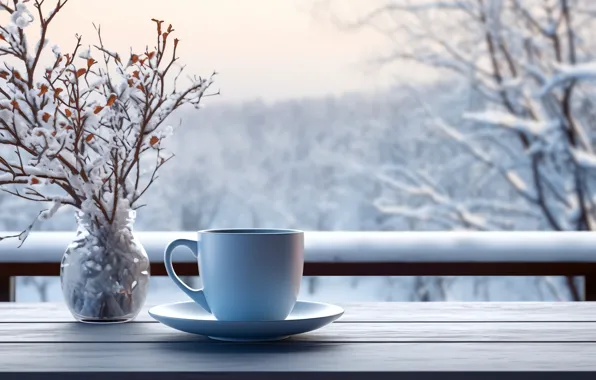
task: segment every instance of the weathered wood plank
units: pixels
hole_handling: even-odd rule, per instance
[[[524,323],[510,322],[503,323],[334,323],[319,330],[295,336],[288,340],[303,342],[476,342],[596,342],[596,322],[555,322]],[[0,323],[0,343],[36,342],[41,343],[64,342],[84,342],[88,343],[111,342],[148,342],[171,342],[212,341],[205,337],[180,332],[158,323],[141,323],[98,326],[74,323]]]
[[[338,323],[353,322],[462,322],[548,321],[559,322],[565,321],[588,322],[596,322],[596,302],[571,302],[549,303],[545,302],[501,303],[497,302],[477,303],[438,303],[381,302],[377,303],[352,303],[340,304],[345,310],[345,314],[337,321]],[[64,304],[58,303],[0,303],[0,322],[73,322],[74,320]],[[137,318],[137,322],[148,321],[154,321],[146,312],[152,305],[147,305]]]
[[[151,343],[60,343],[36,344],[30,343],[0,344],[0,371],[25,372],[62,371],[100,371],[113,372],[134,371],[183,372],[196,371],[200,372],[267,371],[439,371],[514,371],[518,370],[551,371],[596,371],[596,343],[517,343],[513,344],[489,343],[303,343],[289,341],[285,342],[262,344],[235,344],[219,342]]]

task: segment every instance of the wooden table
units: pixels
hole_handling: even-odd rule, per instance
[[[547,379],[557,374],[510,374],[501,371],[595,371],[591,373],[559,374],[560,378],[569,379],[577,378],[596,379],[596,303],[583,302],[579,303],[366,303],[342,305],[347,312],[338,321],[320,330],[274,343],[247,344],[219,342],[170,329],[152,320],[145,309],[134,323],[113,325],[88,325],[75,322],[62,304],[0,303],[0,380],[22,379],[162,379],[175,380],[195,378],[240,379],[244,378],[315,379],[383,378],[394,379],[456,378],[493,379]],[[425,374],[413,373],[396,376],[395,371],[430,371]],[[477,371],[498,371],[496,375],[478,375]],[[274,376],[264,376],[264,372],[285,372]]]

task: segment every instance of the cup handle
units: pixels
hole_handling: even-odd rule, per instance
[[[179,278],[173,269],[172,256],[173,251],[179,246],[184,246],[191,250],[194,256],[198,258],[198,241],[196,241],[185,239],[177,239],[168,244],[165,250],[164,257],[164,263],[166,271],[168,275],[176,285],[194,301],[204,308],[207,312],[212,313],[206,300],[203,289],[192,289]]]

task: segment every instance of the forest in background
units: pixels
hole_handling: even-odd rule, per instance
[[[397,193],[384,183],[383,170],[392,165],[407,165],[426,170],[462,201],[481,195],[498,197],[501,202],[513,205],[519,201],[505,183],[495,180],[480,182],[486,173],[480,164],[474,169],[471,159],[463,160],[462,178],[452,176],[454,156],[465,158],[465,149],[453,144],[445,144],[444,138],[426,122],[428,117],[416,94],[409,87],[396,87],[384,93],[354,93],[337,96],[299,99],[273,103],[258,101],[219,105],[198,110],[184,110],[178,119],[170,121],[179,128],[170,142],[169,150],[177,154],[146,195],[145,206],[138,210],[135,230],[191,231],[209,228],[240,227],[276,227],[317,230],[442,230],[444,225],[418,219],[412,219],[386,212],[375,205],[376,201],[391,194],[396,204],[412,207],[423,205],[425,201]],[[562,278],[496,278],[412,277],[334,278],[310,277],[305,279],[302,288],[303,298],[337,300],[535,300],[570,299]],[[458,113],[472,104],[462,104],[461,99],[473,99],[464,88],[451,82],[416,89],[434,109],[442,109],[456,120]],[[38,205],[0,193],[2,212],[0,230],[18,230],[39,212]],[[59,279],[55,278],[19,278],[18,288],[21,300],[60,300]],[[167,278],[153,279],[152,296],[157,302],[183,299],[184,295],[172,286]],[[37,230],[74,230],[76,225],[72,211],[65,208],[49,221],[38,225]],[[539,229],[539,221],[512,215],[512,229]],[[188,279],[199,284],[200,278]]]

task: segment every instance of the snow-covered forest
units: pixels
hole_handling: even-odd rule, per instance
[[[340,1],[315,1],[313,18],[349,34],[370,28],[391,42],[392,49],[366,58],[376,70],[399,70],[402,65],[421,69],[434,79],[413,84],[398,78],[383,90],[269,101],[219,102],[200,110],[184,109],[172,123],[179,126],[167,149],[176,154],[144,199],[147,206],[139,209],[136,230],[194,230],[218,227],[282,227],[317,230],[596,230],[595,145],[594,80],[596,76],[596,46],[592,46],[596,5],[588,0],[467,0],[370,2],[354,11]],[[580,298],[580,282],[571,278],[527,278],[378,277],[372,278],[304,278],[302,298],[334,301],[387,300],[435,301],[448,300],[564,300]],[[0,193],[0,230],[21,230],[40,211],[40,206]],[[23,278],[18,282],[18,300],[60,300],[58,279]],[[154,279],[149,301],[185,299],[165,278]],[[37,229],[70,231],[76,227],[72,213],[65,209]]]

